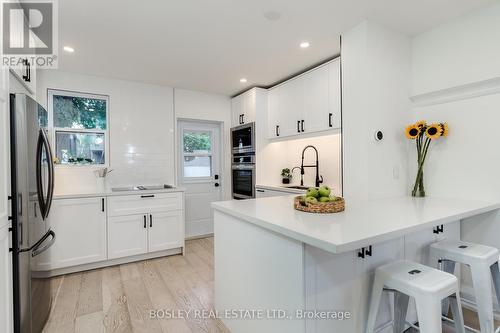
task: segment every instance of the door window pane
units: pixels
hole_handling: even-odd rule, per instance
[[[204,153],[206,154],[211,152],[212,146],[212,140],[210,132],[185,131],[183,134],[183,151],[186,153]]]
[[[78,129],[106,129],[107,126],[106,121],[107,101],[103,99],[69,96],[53,95],[53,107],[54,127]]]
[[[184,156],[184,177],[212,177],[212,156]]]
[[[95,164],[97,165],[104,164],[105,160],[105,135],[102,133],[88,133],[76,132],[56,131],[56,156],[60,164]]]

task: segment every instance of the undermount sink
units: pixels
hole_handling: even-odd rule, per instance
[[[168,185],[164,184],[163,185],[159,185],[139,186],[119,187],[114,188],[110,189],[114,192],[121,192],[134,191],[153,190],[169,189],[174,187],[172,185]]]
[[[285,188],[294,189],[306,190],[310,188],[306,186],[293,185],[291,186],[284,186]]]

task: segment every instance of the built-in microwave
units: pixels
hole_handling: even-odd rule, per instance
[[[232,152],[233,154],[250,153],[255,152],[255,122],[250,123],[238,126],[231,129],[231,134]]]

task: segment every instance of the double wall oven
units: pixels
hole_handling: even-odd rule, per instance
[[[255,197],[255,127],[254,123],[250,123],[232,128],[231,132],[232,152],[232,195],[234,199],[247,199]]]

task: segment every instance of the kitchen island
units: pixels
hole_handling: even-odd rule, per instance
[[[254,332],[363,332],[373,271],[377,267],[385,263],[404,258],[428,264],[428,248],[431,243],[444,239],[460,239],[460,224],[462,220],[499,209],[500,203],[448,198],[420,198],[400,197],[368,201],[364,200],[348,200],[346,211],[338,214],[318,215],[295,211],[293,207],[293,195],[240,201],[217,202],[213,204],[215,224],[215,306],[227,326],[233,333]],[[390,296],[386,296],[380,308],[378,327],[380,332],[391,331],[392,311]],[[411,307],[407,319],[415,320],[415,312]],[[251,312],[235,313],[226,310],[247,310]]]

